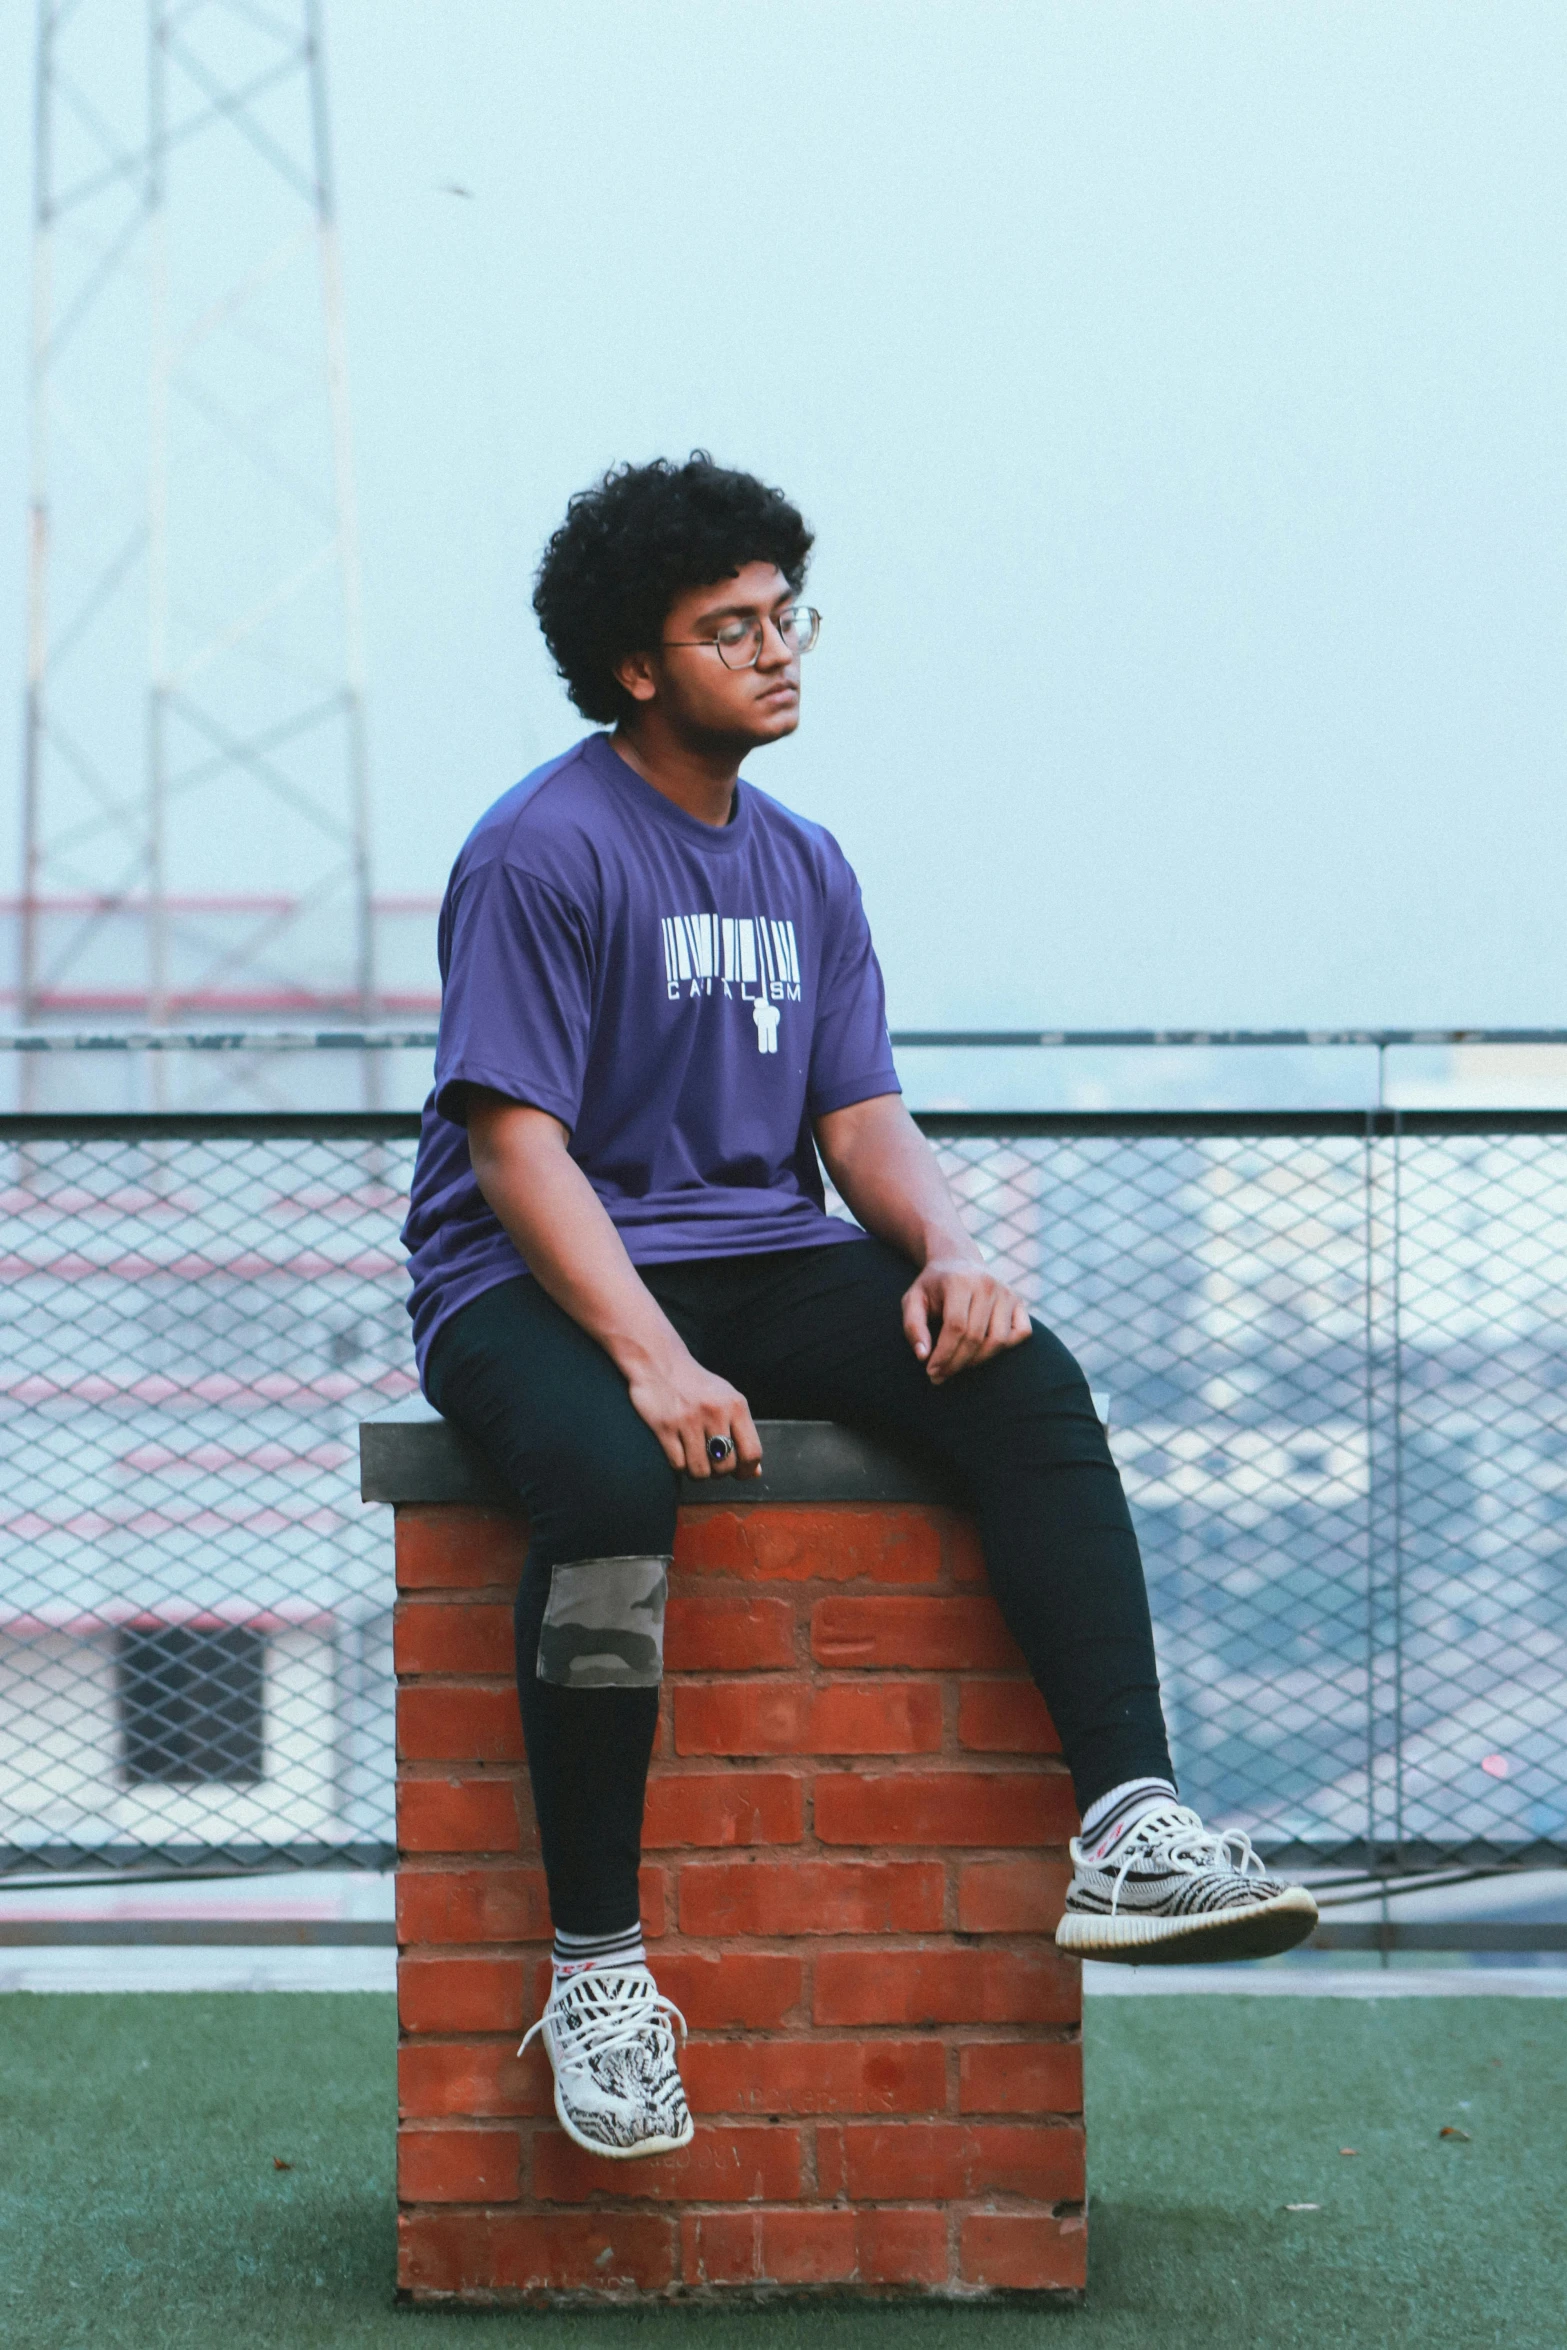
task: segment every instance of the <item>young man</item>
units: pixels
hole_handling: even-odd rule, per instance
[[[855,878],[833,839],[739,777],[746,754],[792,733],[818,615],[800,601],[812,535],[780,492],[696,456],[620,470],[574,499],[538,571],[534,609],[575,705],[605,727],[507,792],[480,821],[456,860],[441,918],[442,1028],[406,1226],[417,1351],[427,1395],[483,1449],[528,1514],[532,1540],[515,1611],[518,1687],[556,1936],[554,1985],[541,2021],[562,2127],[587,2149],[625,2158],[670,2150],[692,2136],[670,2017],[646,1964],[637,1909],[642,1805],[655,1719],[678,1481],[757,1472],[756,1416],[831,1417],[940,1459],[976,1510],[992,1588],[1057,1723],[1084,1822],[1058,1945],[1101,1958],[1160,1961],[1262,1955],[1303,1939],[1317,1915],[1309,1894],[1265,1879],[1245,1839],[1214,1836],[1178,1800],[1164,1731],[1140,1557],[1116,1470],[1077,1363],[986,1268],[898,1091],[880,981]],[[859,1225],[827,1216],[817,1153]]]

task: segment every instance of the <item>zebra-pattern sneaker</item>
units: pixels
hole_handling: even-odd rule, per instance
[[[659,1993],[646,1965],[613,1970],[589,1968],[554,1982],[543,2014],[523,2038],[518,2054],[539,2034],[554,2068],[554,2109],[565,2134],[586,2151],[615,2159],[632,2159],[675,2151],[691,2142],[693,2126],[678,2068],[672,2018],[686,2031],[681,2012]]]
[[[1088,1857],[1077,1838],[1068,1846],[1075,1871],[1056,1933],[1057,1948],[1084,1958],[1132,1964],[1173,1964],[1270,1956],[1305,1940],[1317,1923],[1317,1906],[1308,1890],[1267,1878],[1245,1832],[1213,1833],[1190,1808],[1172,1801],[1155,1804],[1136,1819],[1102,1863]]]

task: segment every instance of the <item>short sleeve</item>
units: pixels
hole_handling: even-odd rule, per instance
[[[845,866],[843,894],[838,898],[836,936],[828,941],[819,988],[808,1081],[807,1109],[812,1118],[879,1095],[901,1092],[887,1031],[884,988],[857,882]]]
[[[466,1088],[477,1085],[546,1112],[575,1129],[590,1035],[594,958],[590,928],[581,910],[548,883],[499,861],[464,877],[449,906],[443,957],[443,991],[435,1074],[435,1105],[440,1115],[457,1124],[466,1124]]]

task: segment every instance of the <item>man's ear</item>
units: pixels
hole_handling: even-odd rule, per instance
[[[649,703],[656,697],[657,685],[652,655],[646,653],[635,653],[616,664],[613,674],[616,680],[632,699],[640,703]]]

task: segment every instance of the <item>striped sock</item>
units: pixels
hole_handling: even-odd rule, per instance
[[[640,1920],[616,1933],[579,1935],[556,1929],[553,1950],[554,1977],[557,1981],[589,1968],[616,1969],[647,1963]]]
[[[1160,1778],[1146,1777],[1120,1783],[1090,1804],[1083,1816],[1080,1840],[1083,1851],[1095,1862],[1103,1858],[1145,1812],[1159,1804],[1179,1799],[1174,1784]]]

